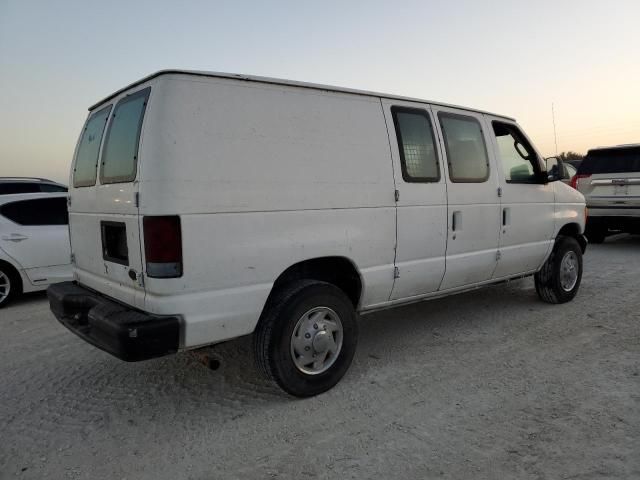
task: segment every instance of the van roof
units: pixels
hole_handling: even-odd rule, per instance
[[[90,111],[117,96],[123,92],[159,76],[171,74],[177,74],[190,75],[204,77],[233,79],[270,84],[283,85],[314,89],[319,90],[340,92],[361,95],[406,101],[411,101],[447,107],[451,107],[474,112],[492,115],[514,121],[516,120],[512,117],[476,109],[455,105],[440,102],[436,102],[423,99],[355,89],[319,84],[274,78],[241,74],[201,71],[172,69],[168,69],[158,71],[143,78],[125,87],[118,90],[90,107]]]

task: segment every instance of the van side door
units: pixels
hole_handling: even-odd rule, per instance
[[[497,254],[499,238],[499,219],[500,207],[498,193],[499,181],[495,166],[491,160],[489,153],[491,139],[486,129],[482,114],[459,109],[437,106],[433,106],[438,134],[441,140],[446,161],[445,175],[447,183],[448,213],[448,233],[446,259],[446,271],[440,290],[445,290],[474,285],[491,279],[497,263]]]
[[[445,269],[447,211],[446,198],[446,187],[441,165],[442,156],[435,131],[433,115],[428,105],[418,103],[381,99],[388,131],[396,186],[397,232],[395,265],[396,277],[390,298],[392,300],[412,297],[438,291]]]
[[[553,186],[546,181],[542,158],[516,123],[505,119],[486,116],[488,130],[492,132],[491,144],[496,161],[501,188],[501,197],[500,258],[494,275],[496,279],[537,270],[545,258],[553,243],[555,200]]]

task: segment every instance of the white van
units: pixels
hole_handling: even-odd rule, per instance
[[[357,342],[357,315],[535,274],[537,290],[543,300],[554,303],[570,301],[579,289],[584,249],[585,204],[583,195],[554,178],[524,133],[511,118],[470,109],[397,96],[265,78],[203,72],[161,71],[130,85],[92,106],[76,149],[70,181],[70,228],[75,280],[49,288],[50,307],[62,323],[85,340],[123,360],[135,361],[198,348],[252,333],[259,366],[286,391],[297,396],[313,396],[334,386],[350,366]]]

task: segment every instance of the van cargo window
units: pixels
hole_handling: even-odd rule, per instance
[[[150,89],[150,87],[126,97],[119,101],[114,110],[107,132],[103,149],[100,179],[101,183],[120,183],[133,181],[136,177],[138,149],[142,123]]]
[[[435,147],[434,135],[430,118],[426,111],[419,109],[396,107],[391,107],[400,156],[403,179],[407,182],[437,182],[440,178],[438,159]]]
[[[79,142],[74,166],[73,177],[73,187],[93,186],[96,182],[98,158],[100,146],[108,116],[112,106],[110,105],[92,114],[91,114],[84,128]]]
[[[478,121],[473,117],[462,115],[441,112],[438,116],[443,133],[451,182],[484,183],[489,177],[489,161],[482,130]]]

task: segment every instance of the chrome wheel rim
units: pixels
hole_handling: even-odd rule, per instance
[[[339,315],[329,307],[316,307],[303,314],[297,322],[291,337],[290,350],[293,361],[296,367],[300,372],[310,375],[316,375],[327,371],[336,361],[340,353],[343,342],[343,328]]]
[[[567,292],[571,291],[575,286],[578,280],[579,264],[577,254],[572,251],[568,251],[562,259],[560,269],[560,283],[563,290]]]
[[[1,271],[0,272],[0,303],[4,302],[8,297],[10,293],[11,287],[11,283],[9,278],[7,274]]]

